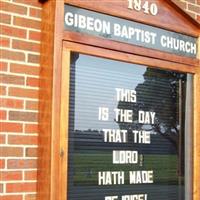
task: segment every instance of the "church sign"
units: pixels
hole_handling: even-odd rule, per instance
[[[39,158],[38,183],[38,200],[174,200],[199,200],[200,194],[200,167],[199,163],[200,131],[200,91],[199,40],[200,26],[171,1],[157,0],[63,0],[55,1],[45,0],[43,10],[41,55],[40,110]]]

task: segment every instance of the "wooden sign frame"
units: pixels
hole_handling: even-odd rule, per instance
[[[153,20],[151,16],[149,21],[147,17],[143,18],[138,12],[136,16],[129,13],[125,16],[124,11],[124,6],[121,12],[120,7],[123,1],[119,0],[119,5],[115,5],[112,10],[107,11],[107,6],[111,0],[93,0],[92,4],[90,0],[61,0],[57,1],[51,0],[47,0],[43,5],[42,37],[41,50],[41,64],[42,68],[41,72],[40,89],[40,112],[39,117],[40,123],[39,148],[38,171],[38,200],[67,200],[67,183],[68,133],[69,92],[70,56],[70,52],[75,52],[132,63],[146,65],[163,69],[175,70],[181,72],[190,73],[194,75],[194,117],[193,124],[194,128],[193,137],[193,200],[200,200],[200,194],[200,122],[200,69],[199,62],[200,55],[196,58],[188,58],[148,49],[118,42],[111,41],[77,33],[73,33],[68,31],[64,31],[64,3],[66,3],[95,11],[125,18],[131,20],[133,20],[182,33],[186,33],[193,36],[200,37],[200,26],[170,1],[158,1],[164,13],[172,9],[168,23],[163,24],[161,19]],[[178,26],[176,25],[184,20],[185,26]],[[175,15],[178,20],[172,20]],[[101,2],[99,6],[95,1]],[[188,33],[188,26],[190,28]]]

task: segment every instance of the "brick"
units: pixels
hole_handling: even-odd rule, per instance
[[[26,192],[36,192],[36,183],[7,183],[6,186],[6,191],[7,193],[11,193]]]
[[[4,169],[5,167],[5,160],[1,159],[0,160],[0,169]]]
[[[3,184],[0,184],[0,193],[3,193]],[[1,175],[0,177],[1,178]],[[1,180],[2,179],[0,179],[0,180]]]
[[[35,87],[39,87],[39,79],[38,78],[34,78],[28,77],[26,82],[27,84],[27,86]]]
[[[0,152],[1,152],[0,156],[3,157],[18,157],[23,156],[23,148],[19,147],[0,147]]]
[[[39,95],[39,91],[37,90],[32,89],[28,89],[18,88],[12,87],[10,88],[9,89],[9,95],[12,96],[21,97],[34,98],[38,99]]]
[[[15,73],[19,73],[31,75],[39,75],[40,68],[38,67],[31,66],[27,65],[17,64],[12,63],[10,67],[10,71]]]
[[[8,171],[10,172],[6,171],[1,171],[0,174],[1,180],[4,181],[9,181],[18,180],[22,180],[22,172],[18,171]]]
[[[8,63],[0,61],[0,71],[7,71],[8,67]]]
[[[11,23],[11,15],[6,14],[2,13],[0,13],[0,23],[9,24]]]
[[[37,101],[26,101],[26,109],[31,110],[38,110],[39,108],[39,104],[38,106],[39,102]]]
[[[42,7],[42,5],[39,1],[35,1],[31,0],[32,1],[22,0],[14,0],[12,1],[18,3],[27,5],[31,6],[29,5],[37,7]]]
[[[37,171],[36,170],[34,171],[25,171],[25,180],[37,180]]]
[[[18,123],[3,122],[0,122],[0,132],[21,132],[23,131],[23,127],[22,124]]]
[[[2,120],[6,120],[7,114],[7,112],[3,110],[0,110],[0,119]]]
[[[188,4],[188,10],[192,11],[196,13],[200,13],[200,7],[194,6],[196,5]]]
[[[7,116],[7,112],[3,110],[0,110],[0,119],[2,120],[6,120]]]
[[[30,29],[29,34],[29,39],[31,40],[40,41],[41,39],[41,32],[31,31]]]
[[[30,16],[33,17],[41,19],[42,11],[41,9],[31,8],[30,9]]]
[[[5,195],[1,197],[1,200],[23,200],[23,196],[21,195]]]
[[[24,85],[25,81],[24,77],[20,76],[12,75],[4,74],[0,74],[0,79],[2,83],[11,84],[20,85]]]
[[[25,195],[25,200],[37,200],[37,198],[36,194],[29,194]]]
[[[0,57],[6,59],[20,61],[25,61],[25,54],[21,52],[12,51],[8,50],[4,50],[2,48],[0,51]]]
[[[0,41],[1,47],[9,47],[10,45],[10,39],[9,38],[1,37],[0,36]]]
[[[13,40],[12,47],[15,49],[26,50],[30,51],[39,52],[40,50],[40,44],[35,43],[31,42],[29,42],[18,40]]]
[[[20,26],[23,27],[36,29],[40,30],[41,28],[41,22],[36,20],[29,19],[21,17],[14,17],[14,25]]]
[[[26,148],[26,157],[37,157],[38,153],[37,155],[37,150],[39,149],[35,148]]]
[[[19,14],[23,14],[23,15],[27,14],[27,8],[25,6],[15,5],[11,3],[5,2],[0,1],[0,6],[1,10],[10,12]]]
[[[28,55],[28,62],[35,63],[39,63],[40,61],[40,56],[39,55],[29,54]]]
[[[6,95],[6,86],[0,86],[0,95]]]
[[[21,136],[9,135],[8,138],[8,144],[23,145],[37,145],[38,143],[38,137],[36,136]]]
[[[0,135],[0,144],[5,144],[5,139],[6,139],[5,135],[1,134]]]
[[[31,169],[29,168],[36,169],[37,167],[37,160],[35,159],[10,159],[6,162],[8,162],[7,165],[8,165],[8,169]]]
[[[29,112],[15,111],[9,111],[9,120],[20,121],[35,122],[37,122],[38,118],[38,114],[33,112]]]
[[[25,127],[25,133],[38,133],[38,125],[36,124],[26,124]]]
[[[20,109],[21,107],[21,110],[24,106],[24,102],[23,100],[13,99],[6,98],[2,98],[0,102],[0,106],[6,108],[13,108]]]
[[[187,0],[187,2],[191,3],[196,4],[196,0]]]
[[[11,26],[0,25],[0,34],[10,36],[21,38],[26,38],[27,32],[25,29],[17,28],[15,28]]]

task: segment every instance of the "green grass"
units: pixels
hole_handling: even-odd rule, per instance
[[[74,168],[74,185],[97,185],[98,181],[98,171],[125,171],[125,184],[128,184],[129,179],[128,172],[136,170],[154,170],[154,184],[178,184],[177,165],[178,165],[177,160],[177,155],[143,155],[144,157],[143,167],[138,164],[112,164],[112,153],[103,152],[99,153],[100,152],[94,152],[90,154],[85,152],[83,153],[74,153],[73,170]]]

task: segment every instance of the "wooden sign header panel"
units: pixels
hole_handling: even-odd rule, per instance
[[[100,0],[102,1],[96,0],[65,0],[65,3],[84,8],[103,13],[138,22],[155,26],[165,29],[189,35],[199,37],[199,25],[173,3],[169,0],[170,1],[158,0],[136,0],[138,1],[130,0]]]
[[[197,38],[174,32],[166,30],[136,22],[104,14],[99,13],[85,9],[74,6],[69,5],[65,4],[64,24],[65,30],[91,35],[102,38],[112,41],[116,41],[129,44],[162,51],[182,56],[196,58],[197,54]],[[148,11],[150,15],[156,15],[158,12],[158,8],[156,4],[147,4],[146,12]]]

